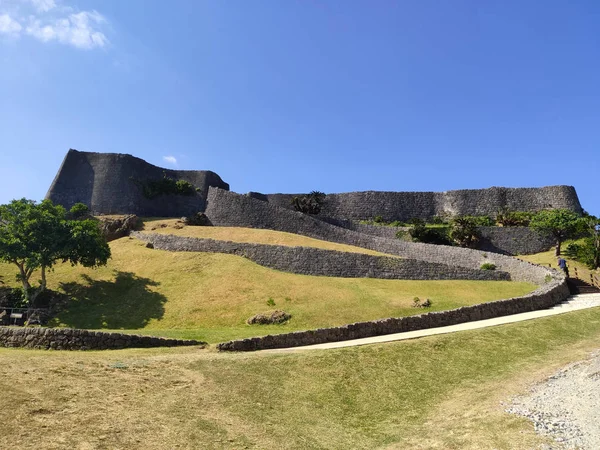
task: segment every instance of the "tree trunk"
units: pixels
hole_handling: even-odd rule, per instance
[[[30,302],[30,298],[29,296],[30,288],[29,278],[27,275],[24,265],[24,263],[19,263],[15,262],[15,263],[19,269],[20,273],[20,279],[22,283],[23,287],[23,292],[24,298],[27,304],[31,303]]]
[[[41,266],[41,275],[40,286],[32,292],[28,299],[28,307],[33,309],[35,301],[39,294],[45,290],[47,285],[46,280],[46,273],[45,266]]]
[[[561,252],[561,243],[562,243],[560,239],[557,239],[557,243],[556,247],[555,256],[560,256]]]

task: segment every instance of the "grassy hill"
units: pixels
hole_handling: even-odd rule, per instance
[[[164,336],[202,339],[212,343],[229,339],[340,325],[360,321],[447,309],[524,294],[534,289],[534,285],[527,283],[467,281],[423,281],[333,278],[290,274],[265,268],[241,257],[230,255],[186,252],[178,253],[149,249],[141,242],[131,237],[111,242],[112,258],[107,266],[95,270],[60,264],[48,276],[49,288],[67,293],[71,299],[51,325],[93,329],[120,329]],[[244,323],[251,316],[274,309],[282,309],[294,316],[286,325],[250,326]],[[261,234],[264,240],[283,240],[292,238],[277,236],[277,232],[261,233],[267,230],[238,230],[212,230],[214,234],[227,232],[226,239]],[[15,267],[0,263],[0,274],[7,283],[14,284]],[[433,307],[427,310],[411,308],[415,296],[432,299]],[[300,242],[309,242],[301,237],[293,237]]]
[[[111,448],[161,450],[166,448],[339,449],[397,448],[402,449],[537,449],[545,439],[535,434],[531,422],[503,411],[513,395],[526,392],[529,384],[555,372],[561,365],[584,358],[587,351],[597,348],[600,337],[600,307],[547,318],[491,328],[392,343],[326,351],[280,354],[221,354],[194,348],[81,352],[55,352],[0,348],[0,418],[3,424],[0,448],[90,449]]]

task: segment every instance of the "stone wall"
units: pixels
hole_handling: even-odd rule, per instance
[[[493,252],[508,255],[524,255],[537,253],[549,250],[555,245],[555,241],[551,235],[543,235],[526,227],[477,227],[481,238],[477,246],[477,249],[488,252]],[[362,233],[381,237],[389,239],[396,239],[396,235],[400,230],[409,231],[409,227],[397,227],[363,224],[352,221],[340,219],[335,219],[317,216],[321,220],[345,228]]]
[[[581,214],[582,210],[575,189],[571,186],[550,186],[538,188],[514,188],[494,187],[485,189],[458,190],[443,192],[390,192],[374,191],[328,194],[325,199],[321,214],[330,217],[353,220],[370,220],[377,216],[382,216],[385,221],[406,221],[412,218],[430,219],[435,216],[478,215],[495,215],[503,208],[521,211],[536,211],[547,208],[566,208]],[[291,201],[294,196],[305,194],[269,194],[260,196],[253,192],[253,198],[265,199],[274,205],[291,209]]]
[[[269,229],[294,233],[322,240],[352,245],[406,258],[473,269],[479,269],[484,262],[494,263],[498,270],[508,272],[513,281],[527,281],[540,285],[545,282],[546,276],[550,273],[547,269],[507,256],[475,250],[455,247],[407,242],[395,239],[387,239],[350,230],[321,221],[307,215],[246,196],[219,189],[211,188],[208,193],[206,214],[215,226],[231,226]]]
[[[446,326],[472,321],[481,320],[548,308],[562,301],[569,294],[564,277],[561,281],[555,280],[547,284],[544,288],[526,296],[464,307],[452,310],[428,313],[420,315],[397,318],[390,318],[367,322],[362,322],[336,327],[265,336],[231,341],[219,344],[217,348],[221,351],[250,351],[303,346],[348,340]]]
[[[85,203],[94,215],[107,214],[135,214],[139,216],[172,217],[179,217],[193,214],[204,210],[206,197],[210,185],[229,190],[229,186],[216,173],[209,171],[192,171],[164,169],[150,164],[143,160],[126,154],[81,152],[74,150],[69,150],[46,196],[50,200],[68,209],[77,202]],[[188,181],[198,189],[193,195],[161,195],[149,200],[143,195],[141,187],[134,181],[160,180],[165,175],[173,179]]]
[[[478,227],[481,238],[477,248],[481,250],[499,253],[507,255],[522,255],[533,254],[549,250],[555,245],[555,239],[550,235],[543,235],[534,231],[527,227]]]
[[[475,269],[417,260],[377,256],[358,253],[341,252],[308,247],[294,247],[221,241],[160,234],[150,234],[134,232],[130,235],[150,243],[156,249],[171,251],[188,251],[221,253],[237,255],[247,258],[262,266],[291,273],[307,275],[353,278],[404,279],[421,280],[510,280],[510,276],[507,272]]]
[[[64,328],[38,328],[16,327],[0,327],[0,347],[22,347],[38,349],[77,350],[100,350],[134,348],[167,347],[200,345],[204,346],[207,343],[191,340],[182,340],[136,335]]]

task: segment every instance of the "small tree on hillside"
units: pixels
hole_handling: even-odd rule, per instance
[[[479,240],[479,236],[476,218],[467,216],[462,217],[456,217],[451,222],[449,236],[453,242],[462,247],[474,247]]]
[[[582,234],[585,236],[581,242],[573,243],[567,247],[567,254],[571,257],[585,264],[590,269],[597,269],[600,265],[600,218],[589,215],[585,215],[581,220]]]
[[[556,239],[556,250],[555,255],[558,256],[561,254],[561,245],[564,240],[570,237],[580,229],[581,219],[576,213],[566,209],[555,209],[551,210],[544,210],[537,213],[533,216],[530,222],[530,228],[544,234],[550,234]]]
[[[110,256],[110,250],[95,220],[67,220],[65,208],[55,205],[49,200],[45,200],[40,203],[30,200],[22,199],[0,206],[0,259],[16,265],[18,269],[17,279],[22,283],[24,296],[29,308],[33,306],[37,296],[46,289],[46,273],[58,261],[69,262],[74,265],[80,264],[86,267],[93,267],[105,264]],[[33,288],[30,280],[34,271],[40,270],[39,286]]]

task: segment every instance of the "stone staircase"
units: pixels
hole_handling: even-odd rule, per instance
[[[563,312],[567,312],[582,309],[586,309],[592,307],[600,307],[600,291],[599,293],[587,294],[580,294],[572,295],[566,300],[549,309],[552,310],[557,310]]]
[[[578,278],[569,278],[567,281],[569,288],[571,294],[600,294],[600,289],[597,287],[585,281]]]

